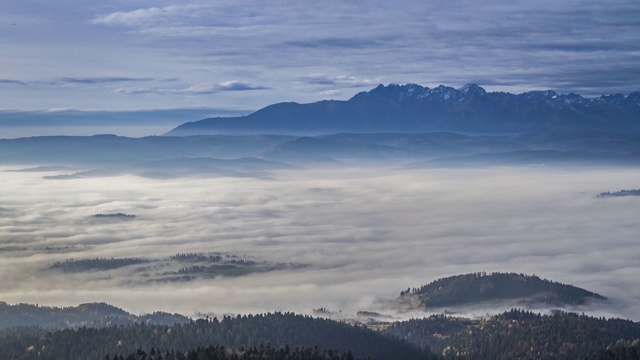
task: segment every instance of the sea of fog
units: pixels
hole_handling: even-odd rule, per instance
[[[0,203],[0,300],[10,303],[26,302],[52,306],[68,306],[86,302],[107,302],[138,314],[159,310],[189,315],[286,311],[306,313],[321,307],[346,314],[361,310],[380,310],[386,300],[396,298],[403,289],[420,286],[442,276],[481,271],[526,273],[582,287],[609,297],[613,306],[589,309],[592,314],[640,320],[640,223],[640,197],[596,198],[597,193],[640,187],[640,170],[610,169],[551,169],[543,167],[409,170],[385,168],[278,171],[265,178],[186,178],[159,180],[130,176],[57,180],[42,178],[55,172],[1,172]],[[224,252],[263,261],[301,264],[305,267],[257,273],[244,276],[165,283],[122,282],[122,278],[135,278],[136,273],[120,274],[118,279],[104,272],[62,273],[46,268],[54,262],[72,259],[138,257],[160,259],[187,252]],[[136,219],[97,221],[92,215],[118,213],[134,214]]]

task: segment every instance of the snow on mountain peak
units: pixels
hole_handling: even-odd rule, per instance
[[[467,95],[470,94],[475,94],[482,95],[486,94],[486,93],[485,89],[481,87],[474,83],[464,85],[461,89],[460,87],[459,91]]]

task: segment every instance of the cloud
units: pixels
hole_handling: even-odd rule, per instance
[[[251,85],[250,83],[232,80],[213,85],[196,85],[185,88],[179,89],[144,88],[135,88],[131,89],[121,88],[115,90],[115,92],[126,94],[146,94],[169,95],[184,95],[188,96],[197,95],[207,95],[231,91],[239,91],[262,90],[269,89],[268,87]]]
[[[178,5],[159,8],[155,7],[137,9],[132,11],[119,11],[104,15],[98,15],[90,21],[95,24],[114,26],[139,27],[160,25],[165,23],[179,21],[180,19],[201,16],[199,10],[206,9],[206,6],[198,5]]]
[[[136,82],[141,82],[154,81],[154,78],[144,78],[122,77],[110,77],[67,77],[61,78],[51,83],[57,85],[64,85],[75,84],[86,85],[109,84],[117,83]]]
[[[78,110],[72,107],[68,107],[64,108],[50,108],[43,111],[46,113],[64,113],[78,111]]]
[[[28,85],[25,82],[17,80],[5,79],[0,79],[0,84],[21,85],[24,86]]]
[[[334,86],[346,88],[351,87],[360,87],[371,86],[375,85],[379,83],[379,79],[359,79],[353,76],[342,75],[336,76],[331,76],[323,74],[313,74],[311,75],[303,76],[298,78],[300,82],[313,85]]]
[[[322,306],[350,313],[360,310],[379,309],[383,300],[396,297],[402,289],[421,285],[443,276],[476,271],[510,271],[532,274],[582,287],[608,296],[614,303],[607,309],[593,309],[589,311],[640,320],[640,289],[638,285],[637,198],[599,199],[595,195],[602,191],[637,187],[638,171],[633,169],[566,169],[522,168],[413,170],[369,169],[312,169],[274,173],[268,178],[199,178],[156,180],[126,176],[48,181],[42,179],[43,173],[4,172],[1,192],[3,215],[0,219],[0,271],[4,275],[0,298],[9,302],[27,302],[63,306],[89,301],[107,301],[137,312],[160,310],[175,312],[238,313],[284,310],[307,312]],[[47,264],[71,258],[116,257],[164,258],[179,252],[204,252],[223,251],[275,262],[298,262],[312,265],[304,269],[276,271],[234,278],[222,278],[176,284],[126,285],[101,273],[67,275],[41,271]],[[91,214],[118,212],[137,215],[134,221],[110,222],[92,221]]]
[[[333,76],[325,74],[312,74],[298,77],[298,87],[303,89],[308,92],[312,93],[324,98],[333,98],[343,96],[344,92],[342,89],[363,88],[368,89],[382,82],[380,77],[373,79],[362,79],[346,75]]]
[[[214,87],[221,91],[238,91],[255,90],[259,90],[268,89],[267,87],[259,86],[254,86],[248,83],[233,80],[231,81],[226,81],[219,84]]]
[[[357,78],[370,78],[373,70],[391,81],[403,83],[462,85],[480,76],[488,78],[500,88],[515,91],[546,88],[567,92],[593,88],[589,81],[594,69],[606,70],[603,64],[609,63],[614,70],[618,62],[633,64],[634,53],[639,49],[633,33],[640,7],[632,2],[620,1],[605,6],[599,2],[584,0],[578,5],[508,4],[497,2],[476,3],[462,0],[453,4],[425,4],[411,0],[398,7],[390,7],[378,1],[372,4],[330,2],[306,9],[283,2],[274,2],[266,9],[254,2],[242,7],[229,3],[156,7],[116,12],[94,18],[93,23],[127,27],[156,40],[165,40],[172,44],[179,38],[195,44],[215,40],[221,47],[202,56],[225,62],[256,66],[255,59],[259,59],[262,66],[286,66],[292,69],[323,64],[338,69],[346,69]],[[629,76],[598,84],[609,89],[629,86]],[[351,36],[344,37],[344,27],[349,27]],[[545,72],[545,78],[535,77],[538,72]],[[601,14],[593,21],[593,13]],[[401,24],[393,19],[403,19]]]
[[[320,95],[327,96],[340,96],[343,94],[342,91],[338,90],[326,90],[328,91],[324,91],[320,92]]]
[[[208,105],[258,109],[268,104],[284,101],[307,102],[319,100],[325,91],[342,91],[343,100],[370,86],[364,79],[381,79],[383,83],[416,83],[431,87],[442,84],[456,88],[472,81],[487,86],[487,90],[517,93],[533,90],[552,89],[560,93],[574,92],[589,95],[616,93],[626,94],[640,90],[637,55],[640,50],[637,34],[640,4],[632,0],[556,2],[548,0],[533,2],[475,1],[429,2],[409,0],[396,7],[384,1],[325,1],[312,4],[278,0],[270,1],[268,7],[261,1],[251,0],[241,3],[231,1],[167,3],[116,2],[108,0],[99,9],[63,1],[37,8],[18,2],[4,10],[5,17],[17,18],[29,31],[13,31],[0,36],[10,57],[4,57],[0,68],[13,69],[9,77],[24,80],[29,86],[3,86],[0,107],[37,108],[45,107],[110,108],[202,106],[202,97],[123,97],[121,92],[207,93],[221,79],[238,79],[270,88],[263,92],[246,92],[244,97],[210,99],[221,103]],[[106,71],[135,78],[164,79],[179,76],[181,83],[209,85],[209,89],[187,89],[190,85],[176,86],[111,83],[101,89],[94,83],[91,92],[83,91],[85,86],[66,87],[63,92],[41,86],[34,79],[54,79],[70,67],[88,78],[99,77]],[[300,79],[301,74],[325,74],[326,79]],[[356,82],[338,81],[335,77],[344,73]],[[113,91],[113,84],[122,84],[120,93]],[[35,96],[35,91],[46,92],[47,97]],[[48,53],[45,61],[40,54]]]
[[[319,39],[297,40],[286,42],[286,44],[296,47],[309,48],[345,48],[352,49],[372,47],[378,47],[382,44],[382,40],[372,39],[341,38],[325,38],[323,39]]]

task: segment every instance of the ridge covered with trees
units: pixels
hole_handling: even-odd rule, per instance
[[[255,347],[236,349],[229,349],[222,346],[211,346],[205,347],[199,347],[186,352],[174,351],[174,350],[162,352],[152,348],[148,354],[144,350],[139,349],[127,356],[114,356],[112,359],[107,355],[104,360],[247,360],[253,359],[272,360],[353,360],[355,359],[350,351],[346,352],[341,352],[331,349],[327,349],[321,350],[317,347],[297,347],[292,349],[287,346],[280,348],[274,348],[268,345],[262,345]],[[368,357],[365,359],[372,359]]]
[[[521,310],[514,310],[486,319],[475,320],[438,315],[422,319],[414,319],[393,324],[384,330],[384,333],[400,338],[443,355],[447,359],[585,359],[604,350],[616,347],[637,345],[640,338],[640,324],[629,320],[596,318],[578,314],[556,311],[549,315],[543,315]]]
[[[138,258],[104,258],[98,257],[91,259],[70,259],[63,261],[59,261],[52,264],[47,268],[51,270],[59,270],[65,272],[101,271],[116,269],[132,265],[137,265],[149,262],[149,260]]]
[[[130,325],[136,323],[160,324],[165,325],[177,323],[189,323],[191,319],[183,315],[160,312],[137,316],[129,313],[124,310],[106,303],[87,303],[72,307],[53,307],[28,304],[20,304],[10,305],[5,302],[0,302],[0,329],[10,329],[36,327],[47,329],[74,328],[85,326],[94,327],[101,327],[119,325]]]
[[[137,215],[123,213],[119,212],[120,213],[95,214],[94,217],[99,218],[129,218],[129,219],[137,217],[135,216]]]
[[[299,269],[308,265],[297,263],[274,263],[266,261],[259,261],[246,257],[233,254],[215,252],[217,253],[181,253],[165,258],[158,259],[136,258],[105,258],[99,257],[88,259],[69,259],[62,261],[58,261],[47,266],[44,270],[51,270],[63,273],[81,273],[100,272],[98,280],[110,279],[127,283],[172,282],[181,282],[199,279],[209,279],[222,276],[229,277],[243,276],[248,274],[288,269]],[[112,271],[121,269],[126,271]]]
[[[487,301],[508,299],[518,301],[521,305],[538,304],[545,304],[557,306],[568,305],[583,305],[589,300],[606,300],[606,297],[590,291],[570,285],[560,283],[530,275],[511,273],[490,273],[478,272],[441,278],[417,288],[409,289],[401,292],[400,300],[418,299],[421,305],[428,308],[454,306]]]
[[[640,345],[640,323],[628,320],[599,318],[556,310],[543,314],[517,309],[489,317],[476,319],[439,315],[397,322],[390,317],[367,328],[356,321],[341,322],[325,318],[279,312],[266,314],[228,316],[193,320],[177,314],[159,313],[137,316],[105,303],[83,304],[75,308],[55,308],[24,304],[9,305],[0,301],[0,358],[28,360],[35,359],[131,360],[253,359],[348,360],[357,358],[386,360],[465,359],[473,360],[490,359],[549,359],[568,360],[635,359]],[[549,303],[580,305],[589,300],[605,300],[603,296],[573,286],[542,279],[536,276],[512,273],[472,273],[442,278],[418,288],[404,290],[400,297],[420,300],[422,306],[480,303],[493,299],[514,298],[536,301],[542,297]],[[184,266],[200,266],[233,260],[237,262],[250,261],[232,254],[216,253],[180,253],[168,259]],[[359,311],[355,317],[384,317],[379,312]],[[321,317],[332,313],[324,307],[314,311]]]
[[[187,352],[193,349],[215,345],[235,349],[255,347],[266,344],[277,348],[292,347],[317,347],[319,351],[332,350],[340,352],[352,352],[353,356],[360,358],[369,356],[382,360],[404,359],[409,360],[423,360],[435,358],[428,350],[362,327],[353,326],[331,320],[287,313],[262,314],[197,320],[188,324],[162,325],[135,324],[128,326],[113,326],[102,328],[92,328],[84,327],[37,334],[31,332],[23,336],[7,333],[0,337],[0,348],[3,352],[2,357],[12,359],[64,359],[103,360],[107,356],[128,356],[140,349],[169,349],[181,352]]]
[[[634,189],[624,190],[624,189],[619,191],[613,192],[603,192],[598,194],[598,197],[614,197],[635,196],[640,196],[640,189]]]
[[[138,323],[97,328],[83,327],[53,331],[49,331],[36,327],[22,327],[0,330],[0,358],[15,359],[81,359],[85,360],[170,359],[351,359],[355,358],[390,359],[478,359],[556,359],[560,360],[609,359],[633,359],[640,345],[640,324],[629,320],[599,318],[558,311],[545,315],[517,309],[483,319],[469,319],[439,315],[393,323],[380,332],[331,320],[287,313],[278,313],[202,319],[182,324],[160,325]]]

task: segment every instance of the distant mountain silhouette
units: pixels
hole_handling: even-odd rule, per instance
[[[242,177],[249,176],[263,176],[266,172],[310,166],[336,167],[381,164],[412,168],[462,166],[590,164],[612,166],[637,166],[640,161],[640,133],[615,133],[593,130],[574,132],[533,133],[511,135],[474,135],[443,132],[338,133],[314,136],[246,135],[209,135],[203,136],[130,138],[109,135],[36,137],[13,139],[0,139],[0,164],[34,166],[10,171],[31,172],[42,172],[46,179],[57,180],[111,176],[125,173],[156,178],[209,175]]]
[[[391,84],[387,86],[381,85],[370,91],[359,93],[347,101],[322,101],[306,104],[290,103],[280,103],[268,106],[247,116],[226,118],[222,117],[210,118],[181,125],[166,134],[172,136],[215,134],[251,134],[260,133],[317,135],[341,132],[373,133],[382,132],[422,132],[447,131],[471,134],[513,134],[517,133],[598,130],[613,132],[640,132],[640,92],[634,92],[625,97],[620,94],[588,98],[573,93],[565,95],[550,90],[529,92],[517,95],[503,92],[487,92],[477,84],[469,84],[459,89],[441,85],[432,89],[414,84],[401,85]]]

